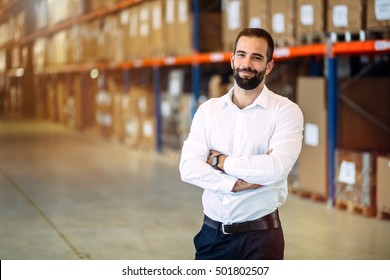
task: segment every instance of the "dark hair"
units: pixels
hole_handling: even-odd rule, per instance
[[[272,59],[274,48],[274,42],[271,35],[265,30],[260,28],[245,28],[239,33],[235,41],[234,48],[234,53],[235,53],[237,45],[238,40],[243,36],[250,37],[262,38],[266,40],[268,45],[267,52],[267,61],[271,61]]]

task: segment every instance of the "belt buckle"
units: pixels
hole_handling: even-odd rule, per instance
[[[225,226],[228,226],[224,224],[221,225],[221,226],[223,234],[228,235],[232,234],[227,232],[225,230]]]

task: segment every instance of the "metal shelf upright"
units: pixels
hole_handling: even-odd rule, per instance
[[[336,159],[335,154],[337,147],[337,134],[338,128],[337,124],[338,116],[338,83],[337,62],[337,58],[333,51],[333,47],[330,42],[327,49],[326,58],[328,67],[327,75],[328,79],[327,94],[328,112],[327,116],[328,124],[327,130],[328,134],[328,187],[328,206],[331,207],[334,205],[335,199],[335,173]]]

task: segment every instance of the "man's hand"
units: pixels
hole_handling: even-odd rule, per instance
[[[245,181],[241,179],[238,179],[234,185],[232,189],[232,192],[236,192],[253,189],[257,189],[261,187],[263,185],[256,184],[252,184]]]

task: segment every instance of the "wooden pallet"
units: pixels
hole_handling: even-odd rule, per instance
[[[295,39],[291,37],[287,37],[283,38],[274,38],[274,43],[275,47],[280,48],[287,47],[291,47],[295,45]]]
[[[329,37],[332,42],[341,42],[360,41],[365,41],[366,39],[366,33],[362,30],[360,31],[355,31],[349,32],[349,31],[338,33],[334,32],[330,32],[328,37]]]
[[[325,202],[327,201],[327,197],[324,195],[301,189],[302,188],[290,188],[289,191],[294,194],[300,196],[301,198],[310,199],[314,201],[321,202]]]
[[[345,201],[337,199],[335,203],[335,208],[342,210],[345,210],[352,213],[361,215],[368,218],[371,217],[375,217],[376,215],[376,208],[373,206],[363,206],[358,204],[351,201]]]
[[[297,45],[305,45],[318,43],[322,43],[326,42],[326,37],[325,33],[309,33],[311,34],[306,34],[298,35],[295,42],[296,42]]]
[[[377,28],[375,29],[373,28],[365,30],[366,34],[366,39],[369,40],[374,40],[389,39],[390,37],[390,29],[388,26],[387,29],[381,28]]]
[[[377,217],[382,220],[386,220],[390,221],[390,207],[380,206],[378,206]]]

